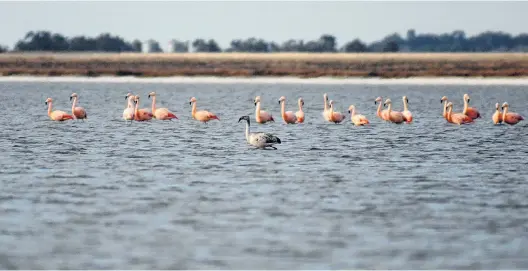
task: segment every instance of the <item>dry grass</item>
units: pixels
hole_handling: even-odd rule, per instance
[[[0,73],[5,75],[18,74],[47,75],[81,75],[94,76],[103,75],[174,76],[178,75],[189,76],[286,76],[309,77],[331,76],[344,77],[392,77],[431,76],[528,76],[528,53],[373,53],[351,54],[347,53],[327,54],[303,53],[273,53],[269,54],[243,53],[162,53],[158,54],[128,53],[117,54],[113,53],[27,53],[11,54],[0,54]]]

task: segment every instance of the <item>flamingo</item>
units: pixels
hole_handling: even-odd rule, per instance
[[[190,100],[189,104],[192,104],[192,118],[202,122],[205,123],[213,119],[215,119],[219,120],[219,118],[214,114],[208,111],[203,110],[199,111],[196,111],[196,101],[197,101],[195,97],[192,97]]]
[[[407,123],[411,123],[413,119],[412,113],[408,110],[408,101],[409,103],[407,96],[403,96],[402,98],[404,107],[404,111],[403,109],[402,114],[404,118],[404,119]]]
[[[448,102],[447,107],[447,113],[446,117],[448,122],[460,125],[463,124],[468,124],[474,121],[473,120],[468,116],[462,113],[454,113],[452,112],[453,104],[452,102]]]
[[[134,120],[135,111],[134,106],[133,104],[135,100],[135,96],[130,93],[129,92],[125,98],[127,101],[128,99],[127,108],[124,109],[123,114],[123,118],[126,122],[126,120],[130,120],[130,121]]]
[[[511,125],[515,125],[516,124],[522,120],[524,120],[524,119],[520,114],[516,113],[508,112],[509,106],[510,105],[506,102],[504,102],[502,106],[503,113],[502,114],[502,120],[503,122]]]
[[[298,99],[299,112],[298,110],[295,114],[297,119],[298,124],[299,123],[303,123],[305,118],[303,110],[304,102],[302,97]]]
[[[287,124],[295,124],[297,120],[297,118],[293,112],[291,111],[286,111],[285,113],[285,103],[286,99],[285,96],[281,96],[279,100],[279,104],[281,104],[281,114],[283,121]]]
[[[476,108],[472,107],[468,107],[468,106],[470,99],[469,95],[468,94],[464,94],[463,98],[464,100],[464,108],[462,113],[468,116],[473,119],[476,119],[481,117],[479,112]]]
[[[73,117],[74,115],[74,119],[84,119],[82,120],[87,119],[87,115],[85,109],[82,107],[76,106],[78,100],[78,96],[76,93],[72,93],[70,97],[70,101],[71,101],[73,97],[72,112]]]
[[[495,106],[496,110],[492,117],[492,120],[494,124],[498,124],[502,123],[502,113],[500,111],[499,107],[499,103],[496,103]]]
[[[355,107],[354,105],[350,105],[348,112],[349,113],[351,114],[351,122],[357,126],[359,126],[369,124],[369,122],[367,118],[363,115],[357,114],[355,112]]]
[[[331,117],[330,111],[327,103],[329,99],[327,93],[325,93],[323,94],[324,100],[324,109],[322,115],[323,113],[323,118],[327,121],[328,121],[332,122]]]
[[[447,121],[447,105],[448,101],[446,96],[443,96],[440,101],[443,106],[443,116]]]
[[[263,110],[261,110],[261,98],[260,96],[256,96],[254,102],[254,103],[256,107],[255,118],[257,123],[265,123],[271,121],[275,122],[274,121],[274,119],[271,114]]]
[[[404,122],[404,117],[402,113],[397,111],[392,111],[392,103],[390,99],[386,99],[384,106],[386,106],[388,107],[387,112],[388,117],[388,121],[399,124]]]
[[[330,100],[329,103],[330,108],[328,113],[331,117],[330,122],[332,122],[336,123],[336,124],[341,122],[345,119],[345,115],[339,112],[334,112],[333,105],[334,104],[333,100]]]
[[[375,100],[375,104],[379,103],[377,110],[377,115],[380,119],[388,121],[389,119],[388,111],[387,109],[381,110],[382,104],[382,97],[377,97]]]
[[[167,120],[178,119],[175,114],[174,114],[167,109],[169,108],[156,108],[156,94],[155,92],[151,92],[150,94],[149,92],[148,98],[152,97],[152,109],[153,117],[160,120]]]
[[[52,98],[47,98],[45,102],[46,105],[48,105],[48,116],[49,116],[51,120],[58,121],[64,121],[70,119],[74,119],[74,117],[70,115],[63,111],[59,110],[52,111],[52,102],[53,102]]]
[[[250,130],[250,120],[249,116],[244,116],[240,117],[238,122],[243,121],[241,120],[246,120],[246,126],[245,135],[247,143],[254,146],[258,148],[265,149],[266,147],[270,147],[276,150],[277,148],[272,145],[277,144],[281,144],[281,140],[277,137],[272,134],[260,132],[261,133],[251,133]]]
[[[134,119],[137,121],[147,121],[152,119],[153,115],[153,114],[146,109],[138,109],[139,102],[140,98],[139,95],[135,95],[134,98],[136,104],[135,107],[135,112]]]

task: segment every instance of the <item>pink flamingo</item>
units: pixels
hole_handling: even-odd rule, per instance
[[[342,122],[346,117],[342,113],[338,112],[334,112],[334,106],[333,108],[334,103],[333,100],[330,100],[329,102],[330,110],[329,108],[329,113],[331,117],[330,121],[336,123],[336,124]]]
[[[151,92],[150,94],[149,92],[148,98],[152,97],[152,109],[153,117],[160,120],[167,120],[178,119],[175,114],[174,114],[167,109],[169,108],[156,108],[156,94],[155,92]]]
[[[135,106],[135,114],[134,119],[137,121],[147,121],[152,119],[153,115],[152,113],[145,109],[138,109],[139,102],[140,98],[139,95],[135,95],[137,96],[134,96],[136,105]]]
[[[403,99],[404,111],[403,109],[402,114],[404,118],[404,119],[407,123],[411,123],[413,119],[412,113],[408,110],[408,101],[409,103],[407,96],[403,96],[402,101]]]
[[[285,96],[281,96],[279,100],[279,104],[281,104],[281,114],[283,121],[287,124],[295,124],[297,120],[297,118],[293,112],[291,111],[286,111],[285,113],[285,103],[286,99]]]
[[[448,122],[460,125],[463,124],[468,124],[473,122],[473,119],[472,119],[468,116],[462,113],[453,113],[452,110],[453,106],[452,102],[448,102],[447,107],[447,120]]]
[[[494,124],[498,124],[502,123],[502,113],[500,111],[499,107],[499,103],[496,103],[495,106],[496,110],[492,117],[492,120]]]
[[[480,113],[479,112],[476,108],[468,106],[470,99],[469,95],[468,94],[464,94],[463,98],[464,100],[464,108],[462,113],[468,116],[473,119],[476,119],[480,117]]]
[[[85,109],[82,107],[76,106],[78,100],[78,96],[76,93],[72,93],[70,97],[70,101],[71,101],[73,97],[72,110],[72,115],[73,115],[75,119],[84,119],[82,120],[87,119],[87,115]]]
[[[390,99],[386,99],[384,106],[386,106],[388,107],[387,111],[389,112],[387,113],[389,117],[388,121],[390,121],[394,123],[399,124],[404,122],[404,118],[402,113],[397,111],[392,111],[392,103]]]
[[[329,99],[327,93],[324,93],[323,95],[324,99],[324,103],[323,118],[327,121],[332,122],[332,117],[329,110],[328,105],[327,103]]]
[[[208,111],[203,110],[199,111],[196,111],[196,101],[197,101],[195,97],[192,97],[189,103],[190,104],[192,104],[192,118],[202,122],[205,123],[213,119],[215,119],[219,120],[219,118],[214,114]]]
[[[130,120],[130,121],[134,120],[135,113],[135,109],[133,104],[135,100],[135,96],[130,93],[129,92],[125,98],[127,100],[128,100],[127,104],[127,108],[124,109],[123,114],[123,119],[126,120]]]
[[[389,121],[388,109],[381,110],[382,104],[382,97],[377,97],[375,100],[375,104],[379,103],[377,110],[377,116],[381,119],[387,121]]]
[[[303,123],[305,118],[305,116],[303,110],[304,102],[302,97],[298,99],[299,112],[298,110],[295,114],[297,119],[298,124],[299,123]]]
[[[58,121],[64,121],[70,119],[74,119],[74,117],[70,115],[63,111],[59,110],[52,111],[52,102],[53,102],[52,98],[47,98],[45,102],[46,105],[48,105],[48,116],[49,116],[51,120]]]
[[[503,113],[502,114],[502,120],[503,122],[511,125],[515,125],[516,124],[522,120],[524,120],[524,119],[520,114],[516,113],[508,112],[509,106],[510,105],[506,102],[504,102],[502,106]]]
[[[255,118],[257,123],[265,123],[271,121],[275,122],[274,121],[274,119],[271,114],[263,110],[261,110],[261,97],[257,95],[254,101],[255,107],[256,105]]]
[[[447,121],[447,105],[448,101],[446,96],[443,96],[440,101],[443,106],[443,116]]]
[[[367,118],[363,115],[357,114],[355,112],[355,107],[354,105],[350,105],[348,112],[349,113],[351,114],[351,122],[357,126],[359,126],[369,124],[369,122]]]

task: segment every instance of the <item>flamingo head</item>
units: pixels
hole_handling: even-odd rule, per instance
[[[135,104],[138,104],[139,103],[139,99],[140,99],[139,95],[136,95],[131,97],[135,98],[134,99]]]
[[[304,101],[302,97],[298,99],[298,103],[303,106],[304,106]]]
[[[383,102],[382,101],[382,97],[377,97],[375,100],[374,104],[375,102],[375,104]]]
[[[329,99],[327,93],[323,93],[325,94],[323,95],[325,100],[328,101]]]
[[[403,96],[402,99],[404,103],[409,103],[409,101],[407,97],[408,96]]]
[[[348,111],[348,113],[350,113],[355,110],[355,106],[354,105],[350,105]]]
[[[151,97],[155,97],[156,95],[156,93],[154,92],[150,92],[148,96],[149,100],[150,98]]]
[[[242,121],[240,120],[246,120],[249,124],[250,120],[249,116],[245,115],[247,116],[243,116],[239,118],[238,122]]]
[[[46,106],[48,103],[52,103],[53,99],[52,101],[52,98],[47,98],[45,102]]]
[[[254,103],[256,107],[257,103],[261,102],[261,97],[260,96],[256,96],[254,102]]]
[[[282,101],[283,103],[286,99],[285,96],[281,96],[279,100],[279,105]]]
[[[447,101],[447,97],[445,96],[443,96],[440,101],[442,103],[445,101]]]
[[[506,102],[505,101],[502,105],[502,110],[504,110],[504,108],[509,108],[509,104]]]
[[[453,103],[452,102],[448,102],[446,106],[446,108],[449,110],[447,111],[451,111],[453,106]]]
[[[499,110],[499,103],[496,103],[495,106],[496,110]]]
[[[330,100],[329,102],[329,106],[332,107],[333,107],[334,102],[332,101],[334,100]]]
[[[464,97],[463,97],[466,102],[467,100],[468,104],[470,102],[470,98],[468,94],[464,94]]]
[[[125,95],[125,100],[126,100],[131,96],[133,95],[129,92],[130,93],[127,93],[126,97]]]
[[[72,93],[70,97],[70,102],[73,98],[77,98],[78,97],[77,93]]]
[[[189,104],[191,105],[193,102],[196,102],[196,98],[194,97],[193,96],[190,100]]]
[[[391,100],[390,99],[386,99],[385,104],[384,102],[384,106],[387,106],[392,104]]]

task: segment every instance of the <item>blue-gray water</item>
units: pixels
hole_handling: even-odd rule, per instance
[[[257,268],[262,269],[371,269],[528,268],[527,138],[526,120],[515,126],[494,126],[491,121],[495,103],[508,101],[511,111],[528,116],[528,92],[521,86],[442,86],[234,84],[4,83],[0,83],[0,152],[0,268],[136,269],[198,268],[209,269]],[[253,97],[261,94],[263,109],[273,112],[277,123],[252,125],[253,131],[271,131],[283,140],[276,151],[254,149],[247,146],[244,137],[245,123],[236,123],[241,115],[249,114],[254,121]],[[170,108],[180,120],[125,124],[121,117],[127,92],[141,95],[141,108],[150,107],[147,93],[157,91],[158,105]],[[385,124],[375,116],[374,100],[377,96],[390,97],[396,110],[401,110],[401,95],[408,96],[415,122],[410,125]],[[440,98],[445,94],[454,104],[454,111],[461,112],[463,93],[471,94],[471,105],[479,109],[483,117],[471,125],[458,126],[447,123],[441,116]],[[371,122],[370,127],[354,127],[348,118],[340,125],[325,123],[321,115],[324,91],[336,102],[337,109],[343,112],[353,103]],[[88,121],[53,122],[46,116],[45,98],[54,98],[54,109],[70,111],[69,94],[76,92],[88,113]],[[288,110],[296,111],[296,100],[301,95],[305,101],[306,123],[299,125],[285,125],[281,123],[278,98],[286,95]],[[198,98],[198,108],[218,113],[220,120],[204,124],[190,119],[190,96]]]

